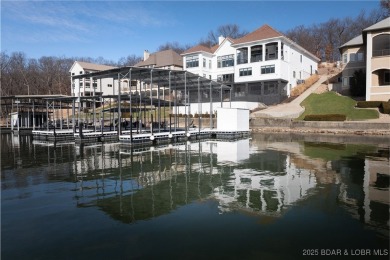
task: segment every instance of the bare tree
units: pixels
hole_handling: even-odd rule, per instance
[[[179,54],[183,53],[186,50],[192,47],[192,45],[188,44],[184,44],[184,45],[179,43],[175,41],[173,42],[168,42],[159,46],[157,49],[157,51],[162,51],[171,49]]]
[[[210,46],[217,44],[218,44],[218,40],[219,36],[228,37],[229,37],[234,39],[239,38],[244,36],[249,33],[245,30],[240,29],[239,25],[235,24],[227,24],[219,26],[215,31],[211,31],[208,33],[207,40],[204,42],[210,44]]]
[[[381,10],[383,10],[385,17],[389,17],[390,15],[390,0],[381,0],[380,3]]]

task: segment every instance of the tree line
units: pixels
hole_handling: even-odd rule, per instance
[[[95,58],[85,57],[61,57],[45,56],[38,59],[28,58],[23,52],[14,52],[10,54],[1,51],[0,56],[0,79],[1,83],[0,92],[0,96],[21,95],[56,94],[71,95],[71,85],[69,71],[75,60],[114,66],[131,66],[142,60],[142,56],[131,55],[121,58],[117,61],[106,60],[102,57]],[[361,34],[362,30],[383,19],[390,16],[390,0],[381,0],[379,8],[367,13],[363,10],[354,18],[349,17],[343,18],[331,18],[326,22],[309,26],[301,25],[291,29],[283,33],[289,38],[321,59],[331,62],[339,60],[340,55],[338,47],[355,37]],[[210,47],[218,43],[218,36],[230,37],[234,39],[245,36],[248,32],[235,24],[222,25],[208,33],[206,37],[202,38],[195,44],[181,44],[177,42],[168,42],[160,45],[156,51],[171,49],[179,53],[181,53],[194,46],[200,44]]]

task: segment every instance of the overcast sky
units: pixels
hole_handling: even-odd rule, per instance
[[[10,53],[16,51],[24,52],[29,58],[38,58],[42,56],[88,57],[94,58],[101,57],[110,60],[116,61],[120,58],[132,55],[142,56],[145,49],[154,52],[158,46],[167,42],[178,42],[182,44],[194,44],[201,38],[205,38],[210,30],[214,30],[220,25],[233,23],[250,32],[265,24],[269,25],[279,31],[284,32],[299,25],[311,26],[312,24],[325,22],[332,18],[356,17],[362,9],[368,13],[379,7],[379,0],[361,1],[357,0],[343,1],[290,1],[155,1],[7,1],[1,0],[1,50]]]

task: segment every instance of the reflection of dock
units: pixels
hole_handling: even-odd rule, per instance
[[[215,129],[192,129],[185,131],[184,130],[173,132],[161,132],[157,133],[145,132],[138,133],[134,130],[132,131],[124,131],[119,136],[117,131],[101,131],[83,130],[82,133],[76,132],[75,134],[73,130],[34,130],[33,135],[34,139],[39,140],[51,141],[74,140],[77,142],[95,142],[116,141],[120,141],[121,143],[130,145],[147,144],[151,145],[191,140],[198,140],[207,138],[230,139],[245,137],[249,135],[249,131],[222,131]]]

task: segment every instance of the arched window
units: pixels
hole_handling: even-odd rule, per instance
[[[390,55],[390,34],[380,34],[382,35],[375,36],[373,39],[372,55],[373,57]]]

